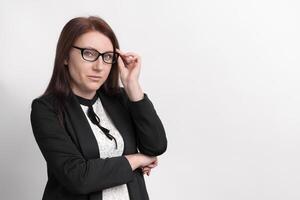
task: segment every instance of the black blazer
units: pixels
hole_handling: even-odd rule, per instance
[[[142,170],[139,168],[133,171],[127,159],[123,156],[102,159],[99,155],[99,151],[97,141],[76,97],[72,94],[66,101],[66,108],[63,114],[64,127],[60,125],[54,107],[55,99],[53,95],[48,95],[36,98],[32,101],[30,118],[33,132],[36,141],[47,163],[47,169],[48,179],[43,196],[43,200],[98,200],[102,199],[102,191],[103,189],[123,184],[127,184],[130,198],[132,200],[145,200],[149,199]],[[157,156],[163,154],[167,148],[167,139],[163,125],[146,93],[141,101],[131,102],[122,86],[121,93],[115,96],[110,96],[106,94],[101,90],[97,91],[103,106],[122,136],[124,141],[124,151],[122,155],[134,154],[139,152],[150,156]]]

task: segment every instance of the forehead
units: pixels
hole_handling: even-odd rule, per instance
[[[93,48],[101,52],[111,50],[113,50],[113,46],[109,38],[103,34],[97,31],[92,31],[85,33],[78,37],[74,44],[80,47],[85,48]]]

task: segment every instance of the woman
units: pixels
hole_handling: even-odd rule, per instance
[[[141,65],[141,57],[134,53],[125,53],[120,50],[116,36],[108,24],[102,19],[98,17],[78,17],[69,21],[62,30],[57,46],[53,74],[45,93],[32,101],[30,118],[34,135],[38,145],[47,163],[48,181],[44,191],[43,200],[91,200],[134,199],[138,200],[149,199],[143,175],[146,173],[149,177],[151,169],[157,166],[157,157],[165,152],[167,147],[167,141],[163,125],[157,114],[151,101],[143,91],[138,81]],[[119,87],[119,77],[120,79],[124,87]]]

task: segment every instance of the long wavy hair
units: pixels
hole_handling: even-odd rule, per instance
[[[65,66],[64,61],[68,59],[69,53],[75,40],[85,33],[92,31],[98,31],[103,34],[109,38],[112,44],[114,49],[119,48],[119,44],[117,39],[113,31],[109,25],[102,18],[95,16],[88,17],[79,17],[71,19],[63,28],[61,33],[57,44],[56,51],[54,66],[52,76],[50,81],[45,92],[41,96],[52,94],[55,98],[57,115],[62,126],[63,126],[63,111],[65,107],[65,103],[67,98],[72,94],[70,83],[71,78],[67,67]],[[109,95],[113,95],[120,92],[119,79],[118,66],[117,62],[112,65],[111,70],[106,81],[102,85],[98,90],[102,90]]]

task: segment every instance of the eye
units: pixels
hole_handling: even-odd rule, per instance
[[[114,57],[114,53],[108,52],[106,52],[103,56],[104,60],[107,61],[112,61]]]
[[[93,58],[97,57],[98,53],[94,50],[90,49],[85,49],[83,52],[83,56],[87,58]]]

